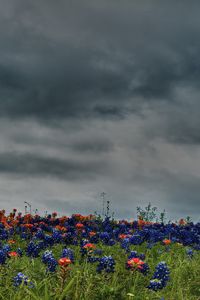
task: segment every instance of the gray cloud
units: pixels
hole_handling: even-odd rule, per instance
[[[82,161],[64,160],[57,158],[43,157],[30,154],[4,153],[0,153],[0,173],[22,176],[28,176],[35,177],[33,176],[44,177],[42,176],[56,177],[60,179],[75,180],[80,180],[82,181],[90,179],[90,180],[94,180],[97,175],[101,175],[102,171],[106,169],[106,165],[101,161],[90,161],[84,162]]]
[[[0,20],[0,120],[1,134],[0,155],[1,199],[2,203],[9,204],[2,199],[13,199],[9,205],[28,198],[37,205],[55,208],[54,201],[69,213],[78,208],[85,212],[99,205],[99,200],[93,196],[104,190],[109,194],[118,216],[129,216],[131,207],[152,201],[161,208],[167,208],[171,216],[177,217],[187,213],[197,218],[196,212],[199,208],[199,149],[200,139],[199,130],[200,62],[199,55],[200,47],[199,38],[200,28],[199,11],[200,5],[198,1],[168,1],[162,4],[152,0],[136,2],[96,1],[28,1],[22,0],[18,2],[12,0],[5,3],[1,1]],[[39,185],[42,183],[35,194],[35,185]],[[88,196],[88,190],[93,192]]]
[[[100,117],[123,116],[127,109],[138,107],[138,97],[142,97],[142,103],[157,100],[173,101],[173,91],[176,86],[185,84],[199,86],[199,47],[198,39],[200,26],[196,11],[198,4],[183,4],[182,14],[174,12],[179,8],[179,4],[174,4],[159,5],[153,1],[146,3],[129,3],[117,5],[113,2],[105,6],[104,0],[100,6],[96,1],[92,4],[89,2],[72,4],[62,1],[58,4],[44,2],[40,5],[31,1],[27,4],[21,0],[21,6],[14,3],[12,7],[2,10],[2,26],[9,34],[2,32],[2,39],[0,69],[1,97],[0,115],[15,118],[36,118],[42,121],[71,117]],[[186,16],[190,17],[190,22],[186,22]],[[190,8],[189,16],[187,8]],[[77,18],[71,18],[72,14]],[[109,24],[106,28],[103,24]]]
[[[105,139],[95,139],[93,138],[91,142],[91,139],[85,139],[85,140],[81,142],[77,142],[71,145],[71,148],[75,151],[82,153],[84,153],[85,152],[98,154],[104,152],[106,153],[114,150],[113,147],[113,142],[110,141]]]

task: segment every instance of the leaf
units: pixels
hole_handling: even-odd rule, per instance
[[[61,300],[65,297],[72,286],[74,282],[75,278],[72,278],[64,289],[60,297],[59,296],[59,300]]]
[[[35,292],[33,292],[27,288],[26,291],[32,298],[33,299],[37,300],[41,300],[41,297],[36,296],[34,293]]]

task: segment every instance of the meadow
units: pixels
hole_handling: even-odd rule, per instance
[[[15,209],[7,215],[4,210],[0,211],[0,299],[25,300],[32,299],[39,300],[60,299],[79,300],[122,299],[151,300],[200,300],[200,223],[195,224],[188,220],[182,219],[178,222],[151,222],[142,214],[134,221],[129,222],[125,220],[118,221],[109,217],[102,218],[94,215],[84,216],[77,214],[70,216],[57,217],[55,212],[45,216],[27,214],[23,215]]]

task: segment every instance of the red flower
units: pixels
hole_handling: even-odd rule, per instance
[[[10,257],[18,257],[19,256],[17,252],[13,251],[11,252],[9,252],[8,255]]]
[[[124,239],[128,236],[125,234],[120,234],[119,237],[120,239]]]
[[[85,226],[81,223],[77,223],[76,226],[77,229],[81,229]]]
[[[61,266],[66,267],[72,263],[72,262],[69,258],[65,257],[64,258],[60,258],[58,261],[58,264]]]
[[[88,250],[96,248],[96,246],[95,245],[91,243],[88,243],[83,246],[84,249],[88,249]]]
[[[144,268],[141,266],[145,263],[143,261],[138,258],[132,258],[127,261],[127,266],[132,269],[140,269]]]
[[[57,216],[57,212],[53,212],[52,215],[54,218]]]

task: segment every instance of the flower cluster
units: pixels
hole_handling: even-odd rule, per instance
[[[166,224],[145,222],[142,218],[133,222],[112,220],[107,217],[103,220],[92,215],[86,216],[75,214],[69,217],[65,216],[59,218],[56,213],[49,214],[44,217],[43,216],[27,214],[26,215],[18,214],[14,210],[7,218],[4,211],[0,211],[0,265],[17,263],[22,255],[26,255],[32,259],[40,257],[45,265],[47,272],[57,272],[58,277],[61,277],[63,285],[67,277],[71,276],[70,269],[74,268],[75,256],[79,249],[82,254],[80,264],[87,262],[92,263],[96,263],[96,271],[99,273],[111,273],[115,271],[115,259],[107,253],[114,253],[112,246],[116,244],[124,250],[120,251],[127,256],[126,268],[133,272],[139,272],[145,275],[149,272],[149,267],[145,260],[145,254],[132,251],[133,245],[144,245],[140,248],[153,248],[154,253],[166,255],[165,251],[173,251],[176,247],[182,247],[186,246],[185,256],[192,258],[195,252],[200,250],[200,224],[187,223],[185,220],[178,223],[170,223]],[[161,262],[157,266],[149,284],[148,288],[155,291],[159,290],[165,287],[169,279],[169,270],[165,262]],[[22,273],[18,273],[14,280],[16,287],[22,283],[29,285],[29,279]],[[54,246],[58,249],[63,249],[59,259],[53,256]],[[24,248],[16,248],[19,246],[18,242],[20,238],[23,239]],[[95,248],[103,246],[104,250]],[[71,250],[77,247],[77,251]]]
[[[66,257],[70,259],[72,263],[73,262],[74,264],[74,251],[72,249],[68,248],[64,249],[63,250],[61,256],[61,258],[65,258]]]
[[[150,283],[148,287],[148,288],[153,290],[156,291],[165,287],[166,286],[169,279],[169,273],[170,273],[166,263],[164,262],[160,262],[156,267],[154,274],[151,280],[150,279]]]
[[[115,268],[115,262],[113,258],[111,257],[113,256],[105,256],[99,259],[99,263],[97,267],[96,271],[100,273],[103,271],[107,272],[108,273],[114,272]]]
[[[47,269],[47,273],[48,271],[51,272],[55,272],[56,268],[58,264],[57,260],[54,257],[52,253],[52,251],[47,250],[47,252],[46,250],[42,256],[42,261],[45,265],[46,263]]]
[[[36,257],[40,256],[39,255],[40,250],[41,250],[39,246],[32,241],[28,244],[27,248],[26,253],[27,251],[27,256]]]

